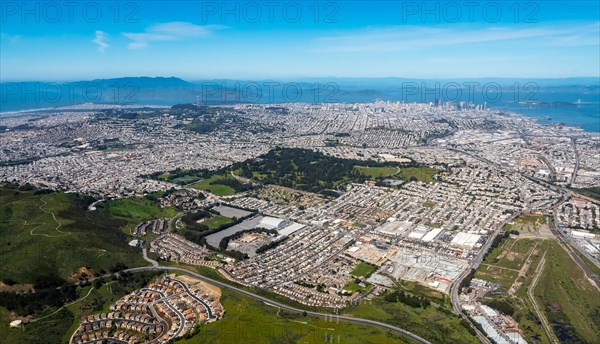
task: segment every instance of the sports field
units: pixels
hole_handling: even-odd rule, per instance
[[[230,179],[229,177],[225,177],[217,175],[208,178],[203,180],[199,182],[192,184],[191,187],[195,189],[208,191],[218,196],[227,196],[235,194],[235,190],[231,187],[227,185],[219,184],[218,183],[219,180]]]
[[[375,271],[375,267],[369,264],[365,263],[360,263],[352,270],[351,274],[355,276],[367,277],[369,276]]]

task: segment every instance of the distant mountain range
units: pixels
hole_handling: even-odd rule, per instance
[[[206,104],[285,102],[370,102],[378,100],[429,102],[450,100],[480,103],[488,102],[517,103],[541,103],[572,104],[584,102],[599,102],[600,82],[599,78],[527,79],[501,78],[419,79],[397,78],[306,78],[299,80],[242,80],[220,79],[188,81],[175,77],[125,77],[119,78],[55,83],[49,82],[0,82],[1,112],[70,105],[88,102],[101,103],[111,103],[167,105],[200,101]]]
[[[141,88],[192,88],[198,86],[194,84],[176,77],[121,77],[123,78],[101,79],[96,79],[89,81],[78,81],[81,83],[91,82],[109,86],[110,85],[115,83],[120,84],[134,83]]]

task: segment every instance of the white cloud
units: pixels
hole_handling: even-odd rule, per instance
[[[410,26],[398,27],[374,28],[333,36],[322,37],[316,40],[316,46],[314,50],[321,52],[347,53],[356,52],[374,52],[407,51],[448,46],[466,45],[497,42],[525,42],[549,46],[583,46],[597,44],[598,30],[598,22],[591,25],[565,25],[558,27],[526,27],[522,28],[508,27],[424,27]]]
[[[21,39],[21,35],[13,35],[2,32],[1,34],[0,32],[0,41],[5,42],[11,44],[13,44],[17,42]]]
[[[144,32],[138,33],[123,33],[123,35],[132,41],[129,45],[129,49],[139,49],[147,47],[150,42],[161,41],[175,41],[198,38],[209,36],[216,29],[224,28],[223,26],[213,25],[200,26],[189,22],[166,22],[148,27]]]
[[[95,33],[95,39],[91,41],[99,46],[98,47],[98,51],[102,53],[110,46],[106,41],[107,41],[108,36],[105,32],[98,30]]]

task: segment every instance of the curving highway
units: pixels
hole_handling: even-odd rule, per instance
[[[334,318],[355,323],[377,326],[403,335],[419,343],[427,344],[431,344],[430,342],[413,333],[398,327],[388,324],[372,320],[332,314],[309,311],[293,307],[271,300],[267,298],[219,281],[217,281],[186,269],[176,267],[160,266],[153,266],[149,267],[143,267],[127,269],[126,272],[162,271],[179,272],[184,273],[206,282],[210,283],[219,287],[228,289],[239,293],[272,306],[278,307],[285,310],[297,313],[302,313],[306,312],[306,314],[329,319]]]

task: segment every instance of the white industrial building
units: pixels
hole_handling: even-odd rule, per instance
[[[435,228],[430,231],[424,236],[423,236],[421,240],[426,242],[430,242],[434,240],[443,230],[442,228]]]
[[[589,232],[583,231],[572,230],[571,232],[572,236],[577,238],[592,239],[595,237],[595,234]]]
[[[424,237],[429,231],[429,228],[426,226],[422,225],[418,225],[408,236],[409,238],[414,239],[420,239]]]
[[[257,227],[259,227],[269,229],[275,229],[279,230],[284,228],[288,225],[288,221],[284,219],[274,218],[276,217],[270,217],[266,216],[261,219]]]
[[[481,235],[462,232],[458,232],[451,242],[452,245],[456,245],[457,246],[473,248],[480,240],[481,239]]]
[[[283,236],[283,235],[288,236],[301,229],[305,227],[305,225],[299,223],[293,222],[287,224],[287,226],[283,228],[278,230],[279,234]]]
[[[413,222],[407,221],[389,221],[376,228],[376,231],[385,235],[390,235],[397,236],[405,232],[409,228],[413,225]]]

